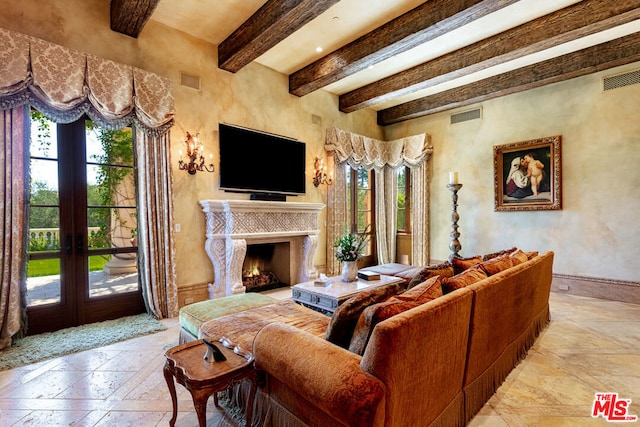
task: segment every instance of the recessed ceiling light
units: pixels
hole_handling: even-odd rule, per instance
[[[317,46],[315,50],[319,53],[323,51],[323,48],[321,46]]]

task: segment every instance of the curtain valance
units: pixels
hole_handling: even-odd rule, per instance
[[[355,168],[360,167],[380,171],[386,166],[393,168],[404,166],[414,167],[428,159],[433,150],[429,143],[429,137],[425,134],[421,134],[390,141],[382,141],[336,128],[328,129],[325,149],[334,151],[338,163],[346,163]]]
[[[150,136],[164,134],[173,123],[174,109],[171,80],[137,68],[80,52],[39,39],[0,28],[0,61],[4,65],[0,70],[0,110],[6,110],[30,103],[57,122],[69,123],[76,120],[86,113],[101,126],[111,129],[118,129],[134,123]]]

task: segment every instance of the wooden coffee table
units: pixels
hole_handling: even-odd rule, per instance
[[[177,416],[177,399],[174,379],[191,393],[198,419],[199,427],[206,427],[206,405],[210,396],[214,394],[214,403],[218,408],[217,392],[225,390],[247,379],[252,383],[246,413],[246,425],[251,426],[252,408],[257,385],[257,375],[253,365],[253,358],[246,358],[225,347],[219,343],[215,344],[223,353],[227,360],[219,362],[209,362],[203,359],[207,348],[201,339],[174,347],[166,351],[165,356],[164,376],[172,398],[173,412],[169,425],[174,427]]]
[[[306,282],[298,284],[292,287],[292,299],[298,303],[326,314],[330,315],[346,300],[366,289],[396,283],[400,283],[404,280],[398,277],[381,275],[379,280],[373,280],[369,281],[361,279],[351,282],[343,282],[341,276],[330,277],[331,284],[325,287],[321,286],[315,286],[313,281]]]

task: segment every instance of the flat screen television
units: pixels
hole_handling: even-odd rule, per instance
[[[220,189],[231,192],[252,193],[252,199],[285,201],[287,195],[303,195],[306,191],[306,143],[294,139],[241,127],[219,123],[220,165]]]

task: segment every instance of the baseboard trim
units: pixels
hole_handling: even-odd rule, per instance
[[[640,282],[583,276],[560,274],[554,273],[551,289],[553,292],[597,298],[602,299],[640,304]]]

